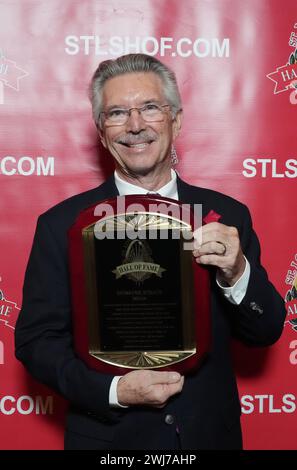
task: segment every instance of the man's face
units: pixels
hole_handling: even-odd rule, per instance
[[[100,135],[102,143],[110,152],[116,161],[116,167],[126,174],[131,175],[146,175],[157,168],[161,171],[169,165],[172,143],[180,131],[181,112],[173,120],[170,108],[165,107],[163,115],[163,120],[159,122],[145,122],[137,110],[132,111],[127,122],[123,125],[110,125],[103,122],[103,126]],[[145,73],[133,73],[121,75],[108,80],[103,87],[103,111],[107,111],[113,108],[138,108],[149,102],[161,105],[168,104],[163,93],[163,85],[161,79],[155,74],[151,72]]]

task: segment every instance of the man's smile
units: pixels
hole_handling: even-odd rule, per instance
[[[122,145],[127,146],[125,147],[136,148],[144,148],[150,145],[153,141],[149,142],[145,142],[133,143],[126,143],[118,142]]]

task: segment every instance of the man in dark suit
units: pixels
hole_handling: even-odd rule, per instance
[[[174,152],[173,143],[181,128],[182,107],[174,73],[155,58],[141,54],[131,54],[114,60],[101,63],[93,76],[91,94],[94,119],[103,145],[108,149],[115,162],[115,173],[99,187],[66,200],[40,216],[25,278],[23,304],[16,328],[16,355],[35,378],[62,394],[70,402],[65,439],[65,449],[240,449],[242,445],[240,422],[240,404],[229,352],[231,334],[250,345],[270,345],[280,337],[285,316],[284,303],[268,279],[259,259],[260,253],[259,243],[253,230],[248,208],[233,199],[213,191],[188,185],[179,178],[171,167],[171,157]],[[193,254],[197,262],[211,267],[211,295],[212,341],[210,352],[198,371],[186,377],[174,372],[140,370],[129,372],[121,377],[98,373],[88,368],[74,352],[73,343],[67,247],[67,231],[82,210],[102,200],[119,195],[148,193],[153,192],[190,204],[202,204],[204,216],[212,210],[221,215],[221,221],[210,223],[202,227],[202,242],[196,244]]]

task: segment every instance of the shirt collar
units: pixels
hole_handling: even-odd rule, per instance
[[[153,194],[155,193],[139,186],[129,183],[120,178],[116,170],[114,172],[115,183],[121,197],[122,196],[138,194]],[[178,200],[177,181],[176,172],[171,168],[171,180],[165,185],[158,190],[158,194],[165,197]]]

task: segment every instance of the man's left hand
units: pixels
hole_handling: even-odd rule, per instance
[[[246,262],[241,247],[237,228],[224,225],[218,222],[212,222],[201,227],[194,232],[194,247],[193,254],[197,263],[204,265],[210,265],[217,266],[221,280],[230,286],[234,285],[244,272]]]

